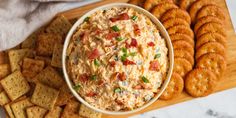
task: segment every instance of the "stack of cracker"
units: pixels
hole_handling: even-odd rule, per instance
[[[65,37],[72,25],[66,18],[62,16],[58,16],[47,26],[42,27],[27,38],[23,43],[18,46],[14,48],[4,52],[0,52],[0,56],[2,57],[0,61],[0,105],[6,110],[7,117],[14,118],[80,118],[84,117],[91,118],[97,118],[101,117],[101,113],[96,112],[88,108],[75,99],[71,93],[65,82],[63,78],[61,60],[62,50]],[[5,58],[8,56],[10,58]]]

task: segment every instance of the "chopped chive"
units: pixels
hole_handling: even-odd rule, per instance
[[[99,66],[100,66],[100,62],[96,59],[94,61],[94,65]]]
[[[144,83],[149,83],[149,81],[146,77],[142,76],[142,79]]]
[[[136,56],[138,54],[136,52],[132,52],[128,54],[131,56]]]
[[[97,78],[97,76],[96,75],[92,75],[90,78],[90,80],[96,80]]]
[[[137,15],[136,17],[135,15],[130,18],[134,21],[137,19]]]
[[[124,54],[127,54],[127,48],[124,48],[123,46],[122,51]]]
[[[116,40],[118,41],[122,41],[124,39],[121,37],[117,37]]]
[[[90,17],[86,17],[84,20],[84,22],[89,22]]]
[[[78,90],[82,87],[78,84],[79,85],[76,85],[72,88],[77,91]]]
[[[127,56],[127,54],[126,56],[125,54],[121,56],[121,60],[122,62],[126,60]]]
[[[117,32],[121,30],[116,26],[118,25],[115,25],[111,27],[113,31]]]
[[[120,93],[121,92],[121,88],[115,88],[114,91],[116,93]]]
[[[154,59],[160,58],[161,56],[161,54],[156,54],[154,57]]]

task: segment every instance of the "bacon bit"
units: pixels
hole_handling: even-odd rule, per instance
[[[98,94],[94,92],[90,92],[86,94],[86,96],[91,97],[93,97],[97,95]]]
[[[89,32],[85,32],[80,35],[80,36],[82,43],[86,43],[87,40],[88,42],[89,36]]]
[[[103,31],[97,27],[94,29],[95,34],[98,35]]]
[[[131,42],[129,45],[127,41],[125,42],[126,46],[126,48],[135,47],[139,46],[138,45],[137,40],[133,38],[132,37]]]
[[[86,73],[83,74],[79,76],[79,80],[82,82],[84,82],[88,81],[89,77],[90,76]]]
[[[110,63],[111,67],[115,67],[116,63],[115,61],[111,61]]]
[[[123,60],[123,65],[127,66],[128,65],[135,65],[136,63],[127,59],[124,61]]]
[[[117,77],[118,79],[122,81],[126,80],[126,77],[124,72],[120,73],[119,73]]]
[[[143,89],[143,86],[139,85],[137,85],[132,88],[136,89]]]
[[[117,32],[110,32],[112,33],[108,33],[106,36],[106,39],[111,40],[113,38],[115,38],[121,35]]]
[[[134,32],[136,35],[140,35],[141,33],[141,32],[138,25],[136,24],[133,25],[134,31]]]
[[[104,81],[103,80],[99,80],[98,83],[99,87],[100,86],[104,84]]]
[[[110,18],[111,21],[114,22],[121,20],[129,20],[129,17],[127,13],[123,13],[119,15],[115,18]]]
[[[158,61],[159,60],[155,60],[150,62],[149,70],[154,71],[159,71],[160,69],[160,65]]]
[[[116,80],[119,73],[117,72],[116,72],[112,74],[110,80],[112,82]]]
[[[100,55],[99,51],[96,47],[92,52],[91,51],[88,57],[90,59],[95,59],[99,57]]]
[[[155,46],[154,42],[150,42],[149,41],[148,46],[153,47]]]

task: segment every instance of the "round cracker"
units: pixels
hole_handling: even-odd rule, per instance
[[[197,59],[203,55],[207,53],[211,53],[212,52],[217,53],[223,56],[225,56],[225,49],[223,45],[217,42],[210,42],[206,43],[197,49],[195,56],[196,60]]]
[[[177,33],[173,34],[170,35],[171,41],[183,40],[187,42],[193,47],[195,46],[194,41],[192,38],[185,34]]]
[[[136,5],[142,7],[145,1],[146,0],[129,0],[129,2],[128,3]]]
[[[214,16],[218,18],[223,21],[225,20],[225,16],[223,10],[219,7],[213,4],[208,5],[204,6],[199,10],[199,12],[197,14],[197,20],[203,17],[211,15],[212,16]]]
[[[196,22],[196,24],[194,26],[194,32],[197,33],[197,32],[201,26],[205,24],[205,23],[214,22],[222,24],[222,21],[216,17],[214,16],[205,16],[201,18]]]
[[[189,23],[184,20],[180,18],[170,18],[172,19],[168,19],[162,22],[164,27],[167,29],[171,27],[179,25],[183,25],[187,27],[190,27],[190,25],[188,24]]]
[[[143,7],[145,7],[143,8],[149,11],[150,11],[157,5],[161,3],[168,2],[169,3],[173,3],[173,1],[171,0],[146,0],[144,3]]]
[[[175,50],[174,51],[174,57],[177,58],[184,58],[190,62],[193,67],[194,64],[194,60],[193,56],[190,55],[192,54],[188,54],[190,53],[185,50],[177,49]]]
[[[166,11],[170,10],[168,9],[178,8],[175,4],[171,3],[161,3],[157,5],[152,9],[151,13],[155,16],[156,16],[156,18],[160,19]]]
[[[188,22],[188,24],[191,24],[191,19],[188,13],[185,11],[181,9],[177,8],[172,8],[174,9],[171,9],[164,13],[162,17],[161,16],[161,20],[162,22],[168,19],[173,18],[180,18]]]
[[[190,52],[188,53],[192,56],[194,56],[194,47],[190,46],[192,45],[187,42],[183,40],[175,40],[177,41],[173,41],[172,45],[173,45],[174,50],[178,49],[187,50],[185,51]]]
[[[222,44],[226,49],[226,38],[221,35],[218,33],[207,33],[203,34],[203,35],[198,38],[200,39],[197,39],[196,44],[196,49],[200,49],[198,48],[200,47],[206,43],[210,42],[214,42],[214,41],[219,43]]]
[[[210,4],[212,4],[212,2],[208,0],[197,0],[194,2],[193,3],[189,9],[189,13],[191,18],[192,23],[195,24],[197,14],[200,9],[204,6]]]
[[[180,74],[181,77],[184,77],[191,69],[192,71],[192,66],[190,62],[184,58],[175,58],[174,61],[174,65],[173,72],[175,72],[179,74]]]
[[[192,3],[196,1],[197,0],[180,0],[179,3],[180,8],[184,10],[188,11],[189,7],[193,4]]]
[[[197,68],[189,72],[186,77],[185,82],[185,88],[188,94],[189,93],[191,96],[196,97],[201,97],[206,96],[212,93],[214,90],[216,86],[216,78],[215,76],[210,70]]]
[[[180,94],[183,90],[184,86],[184,82],[182,77],[177,73],[172,73],[172,75],[169,83],[168,84],[168,85],[165,90],[160,97],[160,99],[167,100],[171,99]]]
[[[223,56],[220,55],[216,53],[208,53],[202,56],[198,59],[197,58],[197,62],[196,67],[198,68],[202,68],[211,70],[217,77],[219,79],[221,78],[226,68],[226,62]]]
[[[216,32],[220,34],[225,37],[226,37],[226,33],[224,27],[223,28],[222,24],[214,22],[208,22],[210,23],[206,23],[200,27],[196,34],[197,35],[197,39],[202,35],[206,33],[212,32]]]
[[[180,33],[185,34],[189,36],[193,39],[194,39],[194,34],[190,27],[187,27],[183,25],[176,25],[178,26],[174,26],[167,29],[167,30],[169,34],[169,35],[177,33]]]

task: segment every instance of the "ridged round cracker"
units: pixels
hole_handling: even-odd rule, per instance
[[[179,25],[183,25],[187,27],[190,27],[190,25],[184,20],[180,18],[170,18],[172,19],[168,19],[162,22],[163,26],[167,29],[171,27]]]
[[[216,32],[220,34],[225,37],[226,37],[226,32],[222,24],[214,22],[208,22],[210,23],[206,23],[200,27],[196,34],[197,38],[197,39],[202,35],[206,33],[212,32]]]
[[[177,33],[180,33],[185,34],[189,36],[193,39],[194,39],[194,34],[190,27],[187,27],[183,25],[176,25],[178,26],[174,26],[167,29],[167,30],[169,34],[169,35]]]
[[[129,2],[128,3],[136,5],[142,7],[145,1],[146,0],[129,0]]]
[[[173,45],[174,50],[178,49],[187,50],[185,51],[189,52],[189,54],[193,56],[194,54],[194,47],[190,46],[192,45],[187,42],[183,40],[176,40],[178,41],[173,41],[172,45]]]
[[[170,37],[172,42],[175,41],[179,40],[183,40],[187,42],[193,47],[195,46],[194,41],[194,39],[193,39],[189,36],[188,35],[179,33],[174,33],[176,34],[171,34]]]
[[[197,14],[200,9],[204,6],[209,4],[213,4],[213,2],[208,0],[196,0],[196,1],[192,3],[191,7],[189,9],[189,13],[191,18],[192,24],[195,24]]]
[[[192,57],[190,53],[185,50],[180,49],[176,49],[175,51],[174,49],[174,58],[184,58],[190,62],[193,67],[194,64],[194,59],[193,55]]]
[[[191,96],[196,97],[201,97],[206,96],[210,94],[215,90],[216,84],[216,78],[214,74],[209,70],[205,69],[196,68],[188,73],[185,80],[185,88],[188,94],[189,93]]]
[[[157,5],[152,9],[151,13],[155,16],[156,16],[156,18],[160,19],[163,15],[164,13],[170,9],[174,8],[178,8],[175,4],[171,3],[161,3]]]
[[[175,73],[172,73],[171,79],[167,87],[160,97],[160,99],[167,100],[171,99],[175,97],[180,94],[183,90],[184,86],[184,82],[182,77],[177,73],[173,72]]]
[[[226,38],[224,37],[218,33],[213,33],[209,32],[211,33],[206,33],[199,37],[196,42],[196,49],[200,49],[198,48],[200,47],[206,43],[210,42],[214,42],[215,41],[221,44],[226,48]]]
[[[162,17],[161,16],[161,20],[162,22],[168,19],[173,18],[180,18],[188,22],[188,24],[191,24],[191,19],[188,13],[184,10],[178,8],[174,8],[172,9],[171,9],[164,13]]]
[[[214,16],[205,16],[199,19],[198,20],[194,26],[194,32],[197,33],[197,32],[201,26],[205,24],[205,23],[214,22],[222,24],[222,20],[221,20]]]
[[[188,11],[189,7],[193,4],[192,3],[196,1],[197,0],[180,0],[179,3],[180,8],[184,10]]]
[[[144,3],[143,8],[149,11],[150,11],[157,5],[161,3],[167,2],[172,3],[174,2],[171,0],[146,0]]]
[[[188,72],[192,70],[192,66],[190,62],[184,58],[175,58],[174,61],[174,65],[173,72],[175,72],[179,74],[180,74],[181,77],[185,77],[185,76]]]
[[[196,50],[195,58],[197,59],[203,55],[207,53],[211,53],[212,52],[217,53],[223,56],[225,56],[225,49],[223,45],[217,42],[210,42],[206,43],[200,47]]]
[[[196,67],[198,68],[202,68],[211,70],[217,77],[219,79],[221,78],[226,68],[226,62],[223,56],[220,55],[216,53],[208,53],[202,56],[198,59],[197,58],[197,62]]]
[[[212,16],[214,16],[218,18],[223,21],[225,20],[225,16],[223,11],[220,7],[213,4],[208,5],[204,6],[199,10],[199,12],[197,14],[197,20],[203,17],[211,15]]]

